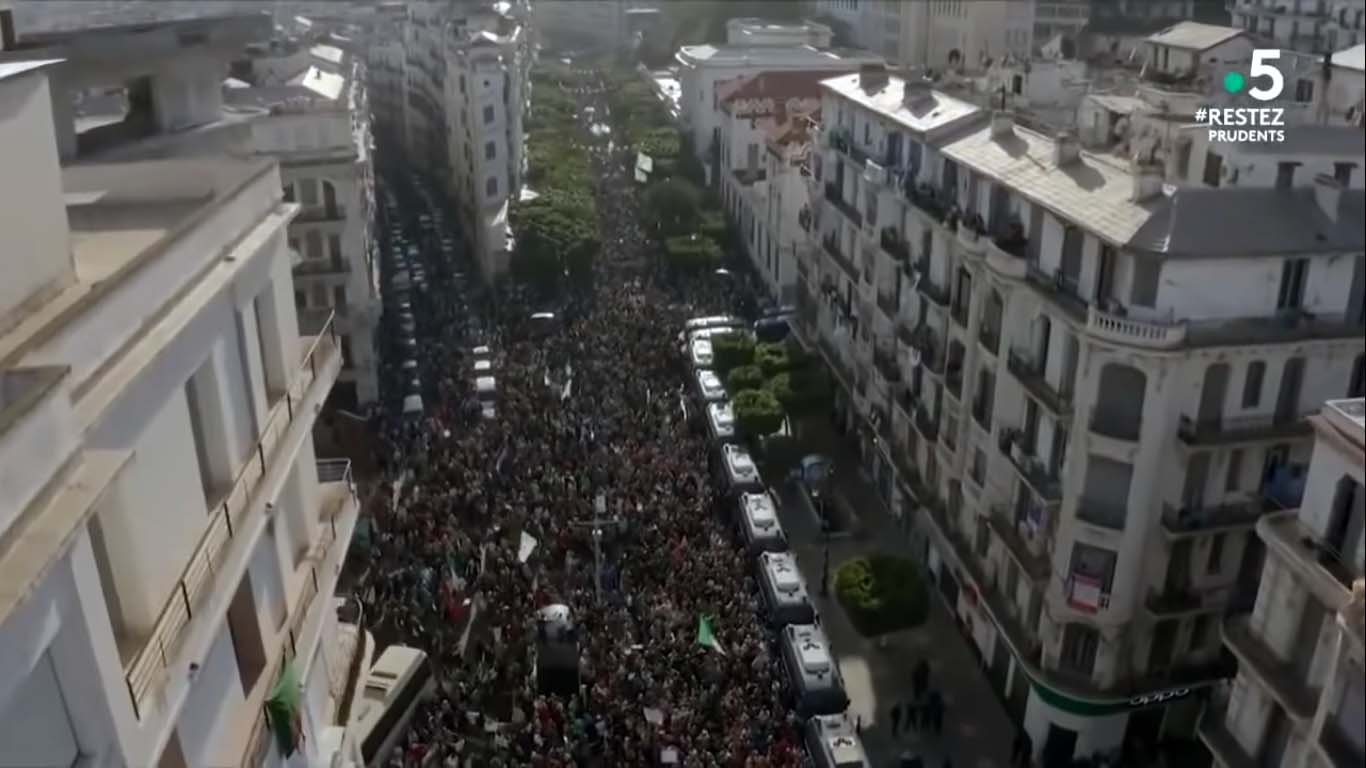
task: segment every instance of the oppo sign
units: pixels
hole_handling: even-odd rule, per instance
[[[1132,707],[1142,707],[1166,702],[1181,698],[1189,694],[1192,690],[1188,688],[1180,688],[1136,697],[1129,699],[1128,704]]]

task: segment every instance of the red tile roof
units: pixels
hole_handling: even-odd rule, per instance
[[[839,73],[826,70],[810,71],[806,70],[761,72],[732,85],[732,91],[722,99],[722,109],[728,113],[732,112],[732,104],[741,100],[774,99],[775,111],[784,111],[786,101],[794,99],[808,99],[819,100],[821,95],[819,85],[821,81],[838,75]]]

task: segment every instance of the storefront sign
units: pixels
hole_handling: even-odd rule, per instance
[[[1190,694],[1191,688],[1180,688],[1157,692],[1130,698],[1128,703],[1130,707],[1139,708],[1157,704],[1165,703],[1173,700],[1182,698]]]

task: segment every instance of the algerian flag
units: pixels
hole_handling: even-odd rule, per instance
[[[279,679],[270,692],[265,704],[268,723],[279,751],[286,757],[290,757],[301,747],[303,740],[302,720],[299,705],[300,694],[297,673],[292,659],[287,659],[281,670]]]
[[[725,652],[721,645],[715,636],[712,625],[710,616],[705,614],[700,614],[698,618],[697,643],[702,646],[711,649],[724,656]]]

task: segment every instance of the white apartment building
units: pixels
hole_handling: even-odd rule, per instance
[[[531,97],[528,79],[533,53],[527,23],[531,8],[527,0],[512,2],[422,2],[409,4],[402,25],[403,85],[402,96],[386,95],[389,114],[380,120],[386,132],[401,130],[403,151],[409,161],[437,177],[461,212],[463,235],[485,278],[491,281],[506,272],[513,244],[508,218],[509,205],[521,192],[525,164],[523,118]],[[370,58],[388,61],[394,47],[391,34],[374,38],[382,53],[372,48]],[[390,66],[384,77],[386,84],[397,82],[398,66]],[[400,120],[394,102],[397,97],[405,107]]]
[[[948,70],[967,72],[980,72],[988,68],[992,62],[1007,56],[1029,58],[1036,42],[1046,42],[1033,37],[1035,1],[989,0],[932,0],[923,4],[923,55],[910,59],[916,65],[937,71]]]
[[[1235,0],[1229,4],[1233,25],[1243,29],[1265,43],[1305,53],[1318,54],[1351,46],[1363,40],[1363,18],[1366,14],[1366,4],[1361,0]]]
[[[825,80],[816,174],[812,175],[813,243],[798,271],[798,315],[842,382],[835,406],[860,435],[866,463],[889,507],[903,518],[938,588],[981,653],[993,682],[1046,764],[1167,740],[1191,740],[1204,689],[1229,673],[1219,664],[1218,617],[1251,594],[1259,567],[1254,523],[1266,510],[1296,504],[1310,453],[1308,413],[1324,400],[1361,390],[1365,234],[1362,192],[1320,175],[1289,190],[1165,188],[1160,169],[1084,152],[1073,136],[1049,137],[914,82],[868,72]]]
[[[300,72],[279,72],[277,81],[224,92],[229,104],[260,108],[266,113],[251,122],[253,152],[278,158],[285,201],[299,203],[300,209],[289,225],[288,246],[298,257],[293,269],[295,302],[302,330],[309,334],[331,317],[343,351],[343,370],[329,404],[354,411],[378,398],[378,353],[374,336],[379,320],[378,264],[373,252],[370,230],[374,206],[368,107],[363,69],[351,56],[329,46],[336,54],[304,61]]]
[[[1254,764],[1276,768],[1345,768],[1366,763],[1366,675],[1363,659],[1366,629],[1363,625],[1363,600],[1366,596],[1363,530],[1366,525],[1366,490],[1363,485],[1366,439],[1366,404],[1358,399],[1328,401],[1318,415],[1310,417],[1316,437],[1301,508],[1260,519],[1256,531],[1268,551],[1255,606],[1249,615],[1234,616],[1223,623],[1223,643],[1238,660],[1239,672],[1226,699],[1212,703],[1199,732],[1221,768]]]
[[[1366,43],[1359,43],[1339,51],[1331,55],[1328,66],[1324,72],[1328,81],[1321,84],[1317,92],[1320,101],[1315,111],[1325,122],[1359,126],[1363,125],[1363,116],[1366,112]]]
[[[882,58],[873,54],[820,49],[810,46],[739,46],[706,44],[681,47],[676,55],[681,92],[679,107],[682,128],[690,138],[694,150],[707,168],[711,179],[715,181],[720,165],[718,154],[721,148],[721,98],[726,84],[764,72],[803,70],[835,73],[856,70],[865,63],[882,63]]]
[[[444,99],[448,125],[449,190],[460,211],[467,242],[486,280],[493,280],[509,270],[513,241],[508,209],[521,193],[526,164],[523,123],[530,99],[529,75],[532,55],[522,9],[515,14],[489,11],[467,16],[448,35]]]
[[[1080,37],[1090,20],[1092,0],[1034,0],[1033,41],[1034,47],[1042,46],[1058,36],[1068,39],[1076,40]],[[1160,0],[1165,4],[1166,0]]]
[[[341,370],[341,352],[330,326],[311,336],[297,332],[286,232],[297,206],[282,201],[276,164],[262,159],[208,157],[61,166],[47,74],[54,61],[0,63],[0,228],[6,239],[0,288],[0,763],[12,765],[168,766],[283,765],[287,762],[267,737],[263,703],[286,669],[297,674],[302,755],[292,765],[356,764],[348,714],[337,706],[355,687],[367,648],[353,628],[339,625],[332,596],[359,510],[348,464],[317,459],[311,439],[312,422]]]
[[[769,295],[785,306],[794,303],[796,295],[796,250],[806,247],[807,236],[801,223],[809,221],[805,173],[809,173],[810,130],[819,119],[820,81],[830,75],[826,71],[763,72],[730,87],[722,102],[720,195],[722,203]]]

